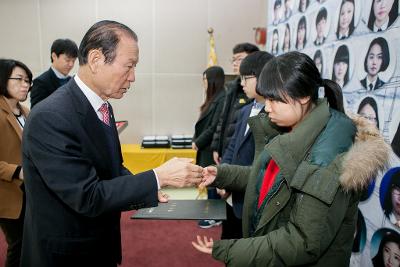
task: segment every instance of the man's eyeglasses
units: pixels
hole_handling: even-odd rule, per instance
[[[245,58],[243,57],[240,57],[236,58],[232,58],[231,61],[232,65],[234,63],[240,62]]]
[[[32,83],[29,79],[20,77],[11,77],[7,79],[13,80],[17,80],[22,84],[24,82],[30,86],[31,88],[32,84]]]
[[[240,76],[241,82],[246,83],[248,79],[254,78],[257,76],[253,75],[242,75]]]

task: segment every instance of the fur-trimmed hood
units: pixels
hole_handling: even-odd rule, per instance
[[[353,114],[349,114],[349,116],[353,121],[357,127],[357,131],[354,144],[344,158],[342,166],[343,171],[340,180],[342,187],[346,190],[360,191],[366,188],[370,183],[378,174],[386,169],[389,163],[389,160],[391,148],[384,140],[376,126],[366,119],[358,115]]]

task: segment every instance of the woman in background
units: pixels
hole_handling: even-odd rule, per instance
[[[381,239],[378,251],[376,255],[372,260],[373,266],[376,267],[396,267],[400,266],[400,235],[394,232],[387,232]]]
[[[24,177],[21,165],[22,161],[21,142],[22,132],[29,110],[19,103],[25,101],[32,84],[32,74],[26,65],[18,61],[10,59],[0,59],[0,127],[1,131],[0,148],[0,226],[5,235],[8,246],[7,252],[6,267],[15,267],[19,266],[21,251],[25,205],[25,196],[23,188],[23,181]]]
[[[378,107],[374,98],[370,97],[365,97],[360,103],[357,113],[368,120],[375,126],[379,129]]]
[[[374,32],[378,32],[386,30],[387,28],[391,26],[398,16],[398,12],[399,0],[373,0],[373,1],[368,22],[368,28]]]
[[[295,46],[297,50],[300,50],[304,48],[306,44],[307,40],[307,28],[305,15],[304,17],[303,15],[299,21],[297,29],[297,35],[296,44]]]
[[[206,97],[204,102],[200,108],[200,116],[195,125],[195,131],[192,144],[192,148],[197,151],[196,164],[203,167],[214,164],[213,154],[211,146],[213,135],[216,130],[219,118],[223,108],[225,95],[224,85],[225,79],[224,70],[218,66],[213,66],[206,69],[203,74],[203,85]],[[207,228],[221,224],[221,221],[205,220],[199,220],[198,225],[202,228]],[[220,198],[215,188],[207,188],[207,194],[209,199],[218,199]]]
[[[342,88],[346,85],[349,80],[349,51],[346,45],[343,45],[338,48],[334,60],[332,78],[333,82],[334,81]]]
[[[338,40],[342,40],[348,38],[353,32],[355,28],[355,21],[354,23],[355,17],[354,19],[355,7],[354,0],[343,0],[341,4],[336,34]]]
[[[378,77],[379,72],[385,71],[389,65],[390,61],[389,49],[387,41],[383,37],[378,37],[371,42],[366,55],[364,62],[364,69],[366,73],[367,71],[367,76],[363,79],[360,82],[365,89],[370,90],[375,90],[384,85],[386,83]]]

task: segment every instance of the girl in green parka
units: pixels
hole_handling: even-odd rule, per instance
[[[235,240],[215,240],[198,237],[193,246],[200,251],[211,254],[215,258],[230,266],[348,266],[351,253],[357,215],[357,207],[361,192],[376,175],[386,167],[389,156],[389,148],[374,125],[360,117],[349,118],[344,112],[342,95],[340,87],[330,80],[322,79],[312,59],[306,55],[298,52],[289,52],[275,58],[268,62],[261,73],[257,88],[258,94],[265,96],[265,113],[249,119],[256,145],[255,160],[252,167],[246,167],[229,165],[209,166],[203,170],[203,186],[211,185],[233,191],[245,191],[242,226],[244,238]],[[318,99],[319,87],[324,87],[325,99]]]

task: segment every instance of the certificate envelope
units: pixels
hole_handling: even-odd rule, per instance
[[[147,208],[141,209],[131,216],[132,219],[147,219],[170,220],[198,220],[207,219],[222,220],[226,220],[226,212],[225,201],[220,199],[218,200],[210,199],[212,200],[170,200],[166,203],[159,203],[157,207]]]

